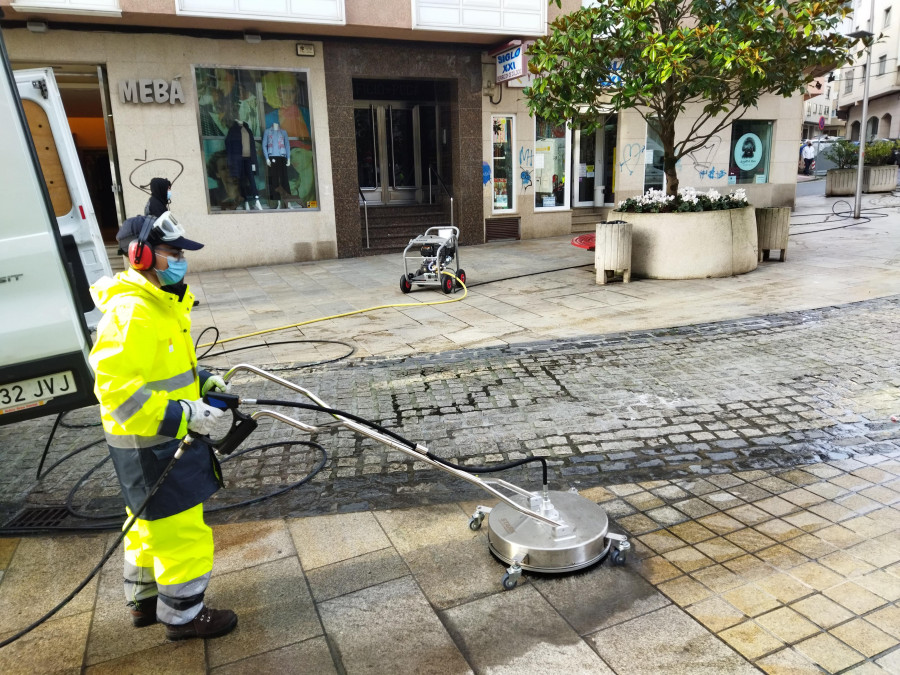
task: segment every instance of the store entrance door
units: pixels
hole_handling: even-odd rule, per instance
[[[437,110],[435,105],[420,105],[399,101],[387,102],[356,102],[354,113],[356,133],[358,178],[360,187],[368,203],[395,204],[423,203],[427,189],[429,165],[435,164],[437,149],[435,142],[436,135]]]

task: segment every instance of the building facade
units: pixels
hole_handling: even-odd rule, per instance
[[[592,228],[620,200],[663,185],[661,147],[636,111],[611,114],[590,134],[530,117],[522,92],[528,81],[526,57],[528,42],[544,34],[549,20],[580,7],[580,0],[564,0],[561,9],[542,0],[329,0],[239,2],[227,0],[0,0],[0,25],[13,68],[53,67],[105,239],[112,242],[121,219],[143,212],[150,178],[161,175],[173,181],[172,209],[208,249],[191,264],[198,270],[283,263],[396,251],[429,226],[454,222],[465,245],[500,239],[546,237]],[[792,205],[803,96],[789,98],[766,97],[756,109],[679,165],[681,185],[724,190],[742,186],[756,205]]]
[[[892,139],[900,138],[900,68],[897,63],[900,52],[900,6],[891,0],[874,0],[874,13],[870,19],[871,3],[854,0],[852,16],[845,21],[844,32],[848,34],[857,31],[871,31],[876,37],[876,42],[872,47],[871,72],[867,73],[864,58],[860,59],[855,66],[841,68],[838,74],[838,113],[847,123],[845,136],[851,140],[859,140],[865,124],[865,139],[881,138]],[[866,120],[861,120],[865,83],[867,76],[869,84],[869,100]]]

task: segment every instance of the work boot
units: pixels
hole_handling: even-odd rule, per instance
[[[156,608],[157,598],[152,598],[148,600],[127,602],[127,607],[129,607],[133,625],[135,627],[142,627],[151,625],[157,623]]]
[[[178,625],[164,624],[166,628],[166,638],[173,641],[194,638],[212,638],[224,635],[232,631],[237,626],[237,616],[232,610],[216,610],[204,607],[193,620],[185,624]]]

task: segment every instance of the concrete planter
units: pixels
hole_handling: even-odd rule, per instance
[[[857,169],[831,169],[826,172],[826,181],[825,196],[854,195],[856,190],[857,174]]]
[[[602,285],[607,282],[607,270],[611,273],[609,278],[614,277],[617,271],[622,271],[623,283],[630,282],[631,273],[632,243],[632,224],[624,221],[599,222],[596,226],[595,251],[596,282]]]
[[[719,211],[659,214],[655,213],[627,213],[613,212],[611,217],[626,219],[633,225],[631,271],[638,276],[661,279],[688,279],[731,276],[752,271],[757,267],[758,255],[756,221],[753,206],[744,208]]]
[[[886,192],[894,190],[897,186],[897,165],[885,165],[881,166],[865,166],[863,172],[863,191],[868,193],[875,192]]]
[[[758,237],[759,261],[768,260],[771,250],[781,250],[780,261],[784,262],[786,258],[786,251],[788,244],[789,230],[790,208],[786,207],[778,207],[774,208],[755,208]]]

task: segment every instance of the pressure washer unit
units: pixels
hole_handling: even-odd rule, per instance
[[[230,454],[256,427],[258,417],[270,417],[308,433],[316,433],[319,428],[275,411],[262,409],[249,414],[238,410],[239,406],[284,406],[328,413],[342,426],[444,472],[478,486],[501,502],[494,508],[478,505],[469,521],[470,530],[478,530],[487,518],[489,548],[496,557],[509,565],[502,577],[502,586],[508,590],[514,588],[524,570],[551,574],[569,572],[588,567],[608,557],[614,565],[624,564],[630,544],[625,535],[609,532],[609,519],[602,508],[574,491],[551,491],[548,486],[546,458],[531,457],[500,465],[481,467],[456,465],[430,452],[427,448],[375,423],[349,413],[331,408],[313,393],[300,386],[251,365],[241,364],[231,369],[224,377],[227,382],[238,372],[248,372],[305,396],[312,404],[286,400],[256,399],[213,393],[207,395],[210,404],[232,410],[233,426],[222,440],[212,442],[220,454]],[[504,480],[481,478],[478,474],[492,473],[528,463],[542,463],[544,484],[539,492],[529,491]]]
[[[442,273],[446,270],[452,272],[459,282],[466,283],[465,272],[459,266],[458,240],[459,236],[458,227],[429,227],[425,233],[410,240],[403,253],[404,273],[399,283],[402,293],[409,293],[413,286],[440,286],[445,295],[453,292],[458,286],[453,277]]]

